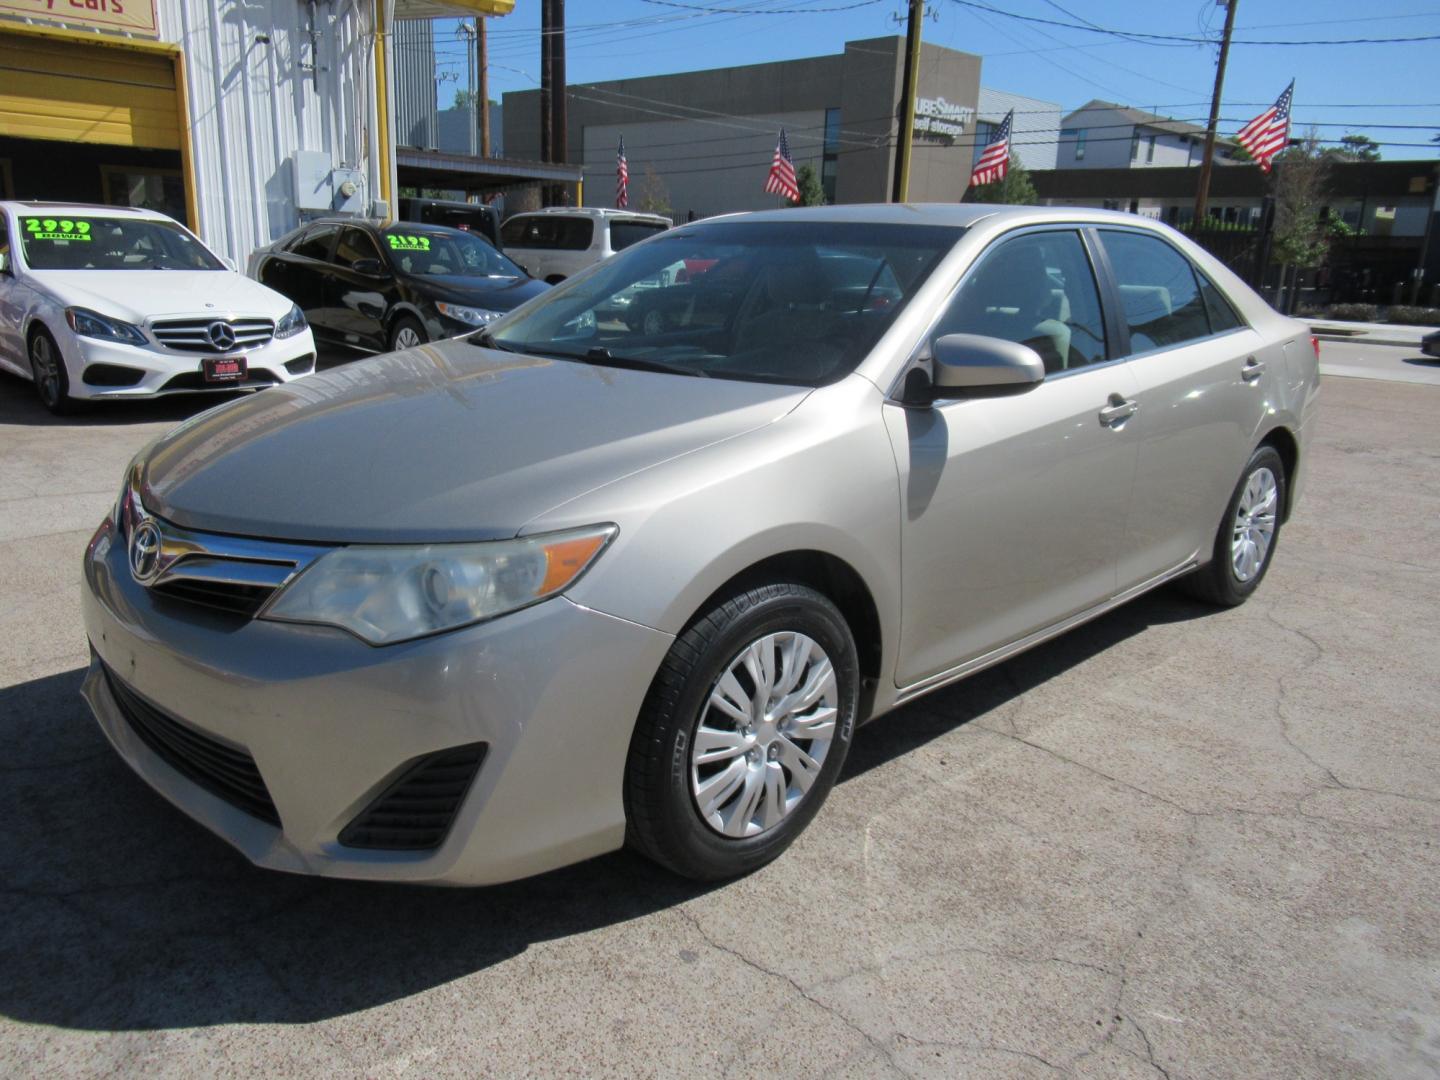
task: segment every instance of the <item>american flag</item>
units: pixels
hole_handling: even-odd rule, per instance
[[[623,136],[621,136],[617,153],[617,163],[616,208],[623,209],[628,208],[628,181],[629,177],[628,164],[623,141]]]
[[[785,131],[782,126],[770,170],[764,188],[765,193],[778,194],[793,202],[800,200],[800,193]]]
[[[975,164],[970,179],[970,186],[999,182],[1006,175],[1010,153],[1010,142],[1013,114],[1013,109],[993,133],[980,157]]]
[[[1275,104],[1247,124],[1236,136],[1237,140],[1252,156],[1264,172],[1270,172],[1273,157],[1284,148],[1288,140],[1291,107],[1294,85],[1292,80]]]

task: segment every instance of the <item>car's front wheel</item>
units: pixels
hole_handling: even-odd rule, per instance
[[[1248,463],[1232,495],[1216,537],[1211,562],[1182,580],[1188,591],[1199,598],[1223,606],[1235,606],[1245,601],[1257,588],[1271,564],[1282,521],[1287,479],[1283,459],[1273,447],[1265,445],[1257,449]]]
[[[681,875],[699,879],[722,879],[753,871],[781,854],[819,811],[843,764],[855,725],[859,678],[856,645],[843,616],[823,594],[799,584],[771,584],[740,592],[699,617],[675,641],[651,687],[632,740],[625,785],[628,840],[631,846]]]
[[[74,408],[74,400],[70,395],[69,379],[64,360],[56,343],[46,330],[38,329],[30,337],[29,356],[35,390],[43,405],[54,414],[63,415],[72,412]]]
[[[428,342],[428,337],[422,324],[416,319],[410,316],[403,316],[395,322],[391,330],[390,345],[392,351],[398,351],[415,347]]]

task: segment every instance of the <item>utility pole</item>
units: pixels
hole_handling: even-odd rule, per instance
[[[488,60],[487,33],[485,15],[476,15],[477,34],[476,39],[478,78],[477,107],[479,111],[480,155],[488,158],[491,154],[490,120],[488,110]]]
[[[901,102],[900,133],[892,193],[892,202],[907,202],[913,137],[915,104],[917,89],[921,33],[925,7],[924,0],[909,0],[902,98]]]
[[[1225,71],[1238,4],[1238,0],[1229,0],[1226,4],[1226,14],[1208,123],[1194,210],[1194,228],[1198,230],[1203,226],[1207,209],[1208,195]]]
[[[540,100],[540,161],[547,163],[553,161],[552,150],[553,116],[552,112],[553,90],[552,42],[553,32],[553,0],[541,0],[541,42],[542,46]]]
[[[551,144],[554,163],[564,164],[568,159],[565,26],[565,0],[550,0],[552,12],[551,19],[551,107],[552,129]]]

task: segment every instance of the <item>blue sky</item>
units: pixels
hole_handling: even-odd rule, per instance
[[[567,79],[578,83],[796,58],[840,51],[846,40],[904,33],[902,0],[711,0],[568,0]],[[1216,49],[1204,45],[1139,41],[1012,19],[947,0],[931,0],[924,41],[981,55],[983,84],[1059,103],[1068,110],[1095,98],[1118,101],[1204,124],[1213,80]],[[1399,44],[1278,46],[1235,45],[1227,69],[1221,132],[1232,133],[1296,78],[1295,129],[1318,123],[1322,138],[1360,131],[1383,143],[1424,145],[1385,145],[1385,158],[1435,158],[1440,147],[1429,142],[1440,126],[1440,46],[1440,41]],[[1325,40],[1440,35],[1440,0],[1370,0],[1238,0],[1236,40]],[[1175,0],[1146,6],[1115,0],[981,0],[1013,13],[1066,23],[1089,22],[1102,27],[1190,37],[1219,33],[1225,10],[1213,0]],[[536,86],[539,73],[539,0],[518,0],[513,15],[490,20],[490,96]],[[455,23],[443,21],[435,27],[441,72],[457,77],[439,88],[442,108],[466,81],[465,43],[454,35]],[[696,8],[753,10],[744,15]]]

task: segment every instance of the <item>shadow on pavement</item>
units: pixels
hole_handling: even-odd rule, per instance
[[[398,1000],[484,969],[524,952],[531,943],[585,933],[672,907],[713,888],[676,878],[634,855],[618,853],[522,882],[483,889],[437,889],[328,881],[259,870],[154,794],[112,751],[78,698],[79,669],[0,690],[0,742],[8,748],[0,773],[0,890],[7,912],[0,926],[0,1013],[16,1020],[86,1030],[150,1030],[252,1022],[300,1023],[335,1017]],[[1140,600],[1090,625],[886,717],[858,734],[842,783],[959,727],[1152,625],[1197,617],[1207,610],[1166,591]]]

